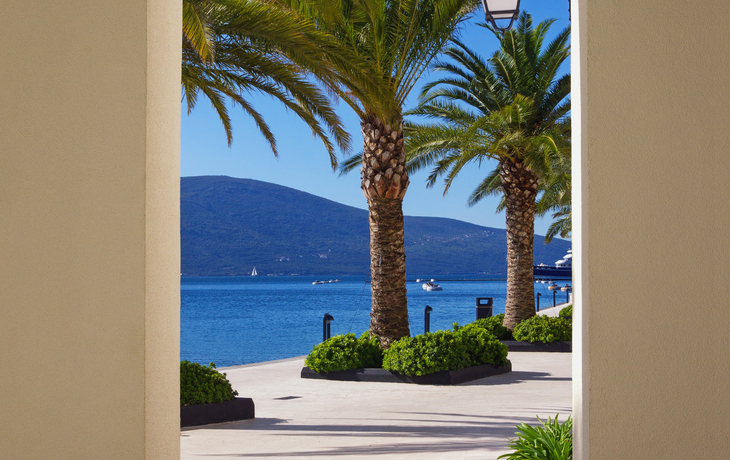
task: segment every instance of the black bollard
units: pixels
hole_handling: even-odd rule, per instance
[[[326,313],[323,318],[323,342],[330,338],[331,333],[330,326],[330,322],[334,320],[334,318],[328,313]]]
[[[557,306],[556,305],[556,290],[551,291],[553,292],[553,307]]]
[[[430,331],[430,312],[434,310],[430,307],[430,306],[426,305],[424,312],[424,333],[429,333]]]
[[[570,287],[567,283],[566,285],[566,303],[568,303],[570,298],[570,296],[569,294],[571,290],[571,285]]]
[[[541,293],[537,293],[536,302],[536,311],[539,312],[540,310],[540,301]]]

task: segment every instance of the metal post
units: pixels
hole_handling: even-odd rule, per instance
[[[537,293],[536,306],[536,311],[539,312],[540,310],[540,301],[541,293]]]
[[[430,331],[430,313],[433,309],[428,304],[425,308],[424,313],[424,333],[429,333]]]
[[[330,323],[330,322],[334,320],[334,318],[328,313],[326,313],[323,318],[323,342],[329,339],[331,334]]]
[[[553,307],[557,306],[556,305],[556,290],[551,291],[553,292]]]

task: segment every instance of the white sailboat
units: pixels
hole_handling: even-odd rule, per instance
[[[258,276],[258,274],[255,267],[254,267],[252,272],[251,275],[252,276]]]

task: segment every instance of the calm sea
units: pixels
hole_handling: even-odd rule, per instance
[[[341,276],[341,282],[316,285],[311,283],[319,278],[311,276],[242,277],[182,277],[181,282],[181,359],[206,364],[213,361],[218,367],[260,362],[306,355],[322,338],[322,317],[327,312],[335,318],[330,327],[332,335],[352,332],[359,335],[369,328],[370,288],[365,276]],[[422,282],[408,281],[407,286],[411,333],[415,335],[424,332],[424,308],[431,305],[431,331],[451,328],[453,322],[465,324],[476,319],[476,297],[493,297],[495,314],[504,312],[506,283],[496,279],[485,280],[485,275],[459,275],[438,278],[437,282],[444,288],[439,292],[428,292],[422,289]],[[547,284],[536,284],[536,293],[542,293],[541,306],[552,305],[552,294],[547,289]],[[558,302],[565,302],[565,293],[558,292]]]

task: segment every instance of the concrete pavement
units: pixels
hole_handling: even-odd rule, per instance
[[[222,368],[240,396],[253,397],[256,407],[256,419],[188,429],[181,431],[182,460],[214,459],[218,460],[251,459],[325,459],[378,458],[391,459],[494,459],[507,451],[507,438],[513,437],[519,422],[535,424],[537,414],[543,419],[560,413],[560,420],[566,419],[572,409],[571,353],[517,353],[513,352],[508,355],[514,370],[508,374],[490,377],[456,386],[424,386],[396,383],[345,382],[304,379],[299,377],[304,358]]]

